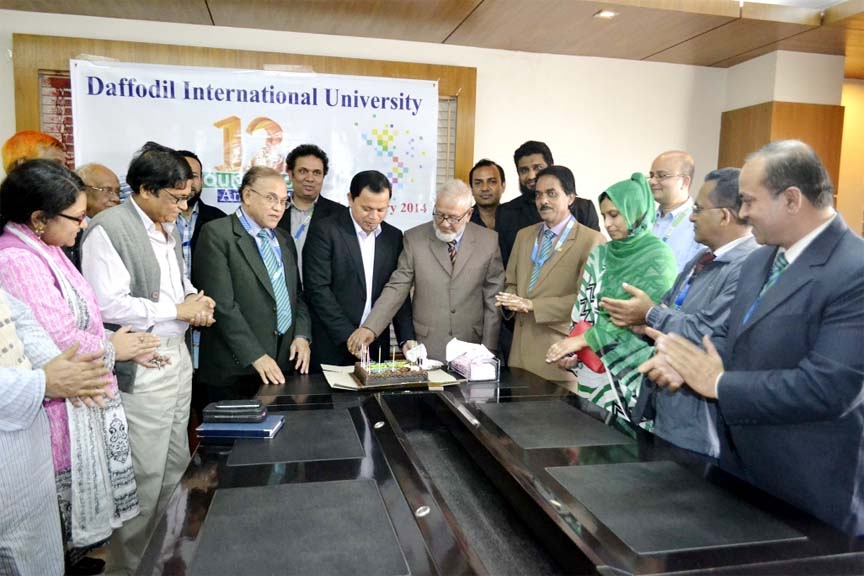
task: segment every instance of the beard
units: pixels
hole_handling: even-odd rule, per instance
[[[433,226],[436,238],[443,242],[448,243],[454,241],[457,237],[459,233],[446,233],[440,230],[437,224],[433,222]]]
[[[533,201],[535,194],[535,189],[531,189],[524,185],[520,184],[520,192],[522,196],[527,198]]]

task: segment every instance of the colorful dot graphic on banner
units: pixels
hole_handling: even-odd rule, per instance
[[[400,148],[399,143],[404,143],[404,138],[400,138],[400,133],[392,123],[380,128],[371,129],[368,133],[361,133],[361,137],[367,146],[373,149],[378,157],[389,159],[390,167],[384,172],[395,188],[400,187],[410,172],[410,168],[402,158],[399,152]],[[407,157],[414,157],[414,140],[412,137],[408,142]],[[403,134],[407,136],[411,133],[407,129]]]

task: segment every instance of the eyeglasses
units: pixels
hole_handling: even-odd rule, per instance
[[[304,178],[311,174],[314,178],[319,179],[323,178],[324,174],[322,170],[318,169],[310,170],[304,167],[296,169],[297,174],[302,178]]]
[[[453,225],[457,224],[467,216],[471,209],[470,207],[466,212],[459,216],[454,216],[446,215],[436,211],[433,212],[433,216],[440,224],[445,222]]]
[[[76,222],[80,227],[80,224],[84,222],[86,218],[86,213],[82,213],[81,215],[76,217],[60,213],[56,215],[63,218],[68,220]]]
[[[667,180],[671,178],[684,176],[683,174],[673,173],[668,174],[660,172],[656,173],[652,172],[649,172],[648,177],[649,180],[653,179],[660,182]]]
[[[171,193],[166,190],[162,190],[171,198],[172,204],[179,205],[188,202],[189,198],[188,196],[178,196]]]
[[[98,192],[104,194],[120,198],[119,197],[120,193],[120,187],[103,187],[89,186],[88,184],[87,188]]]
[[[692,208],[692,213],[697,215],[705,211],[714,210],[721,210],[725,207],[702,207],[695,203]]]
[[[289,198],[287,197],[281,199],[277,196],[271,193],[265,194],[259,192],[253,188],[249,186],[245,187],[251,191],[260,196],[272,207],[277,207],[283,209],[287,209],[289,202]]]

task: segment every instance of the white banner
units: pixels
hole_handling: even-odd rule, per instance
[[[359,171],[373,169],[384,172],[394,187],[387,221],[403,229],[431,220],[435,192],[438,106],[437,82],[386,78],[102,62],[71,60],[70,65],[72,93],[74,146],[77,165],[96,161],[113,169],[123,183],[130,158],[148,140],[174,148],[192,150],[203,162],[204,200],[232,213],[238,202],[237,188],[244,172],[254,165],[266,165],[283,172],[286,154],[297,145],[312,142],[328,153],[330,165],[322,193],[330,199],[346,204],[350,180]]]

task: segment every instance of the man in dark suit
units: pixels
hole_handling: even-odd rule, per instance
[[[323,150],[314,144],[303,144],[292,149],[286,159],[286,167],[291,183],[291,202],[277,225],[288,232],[293,239],[300,259],[297,263],[302,274],[303,269],[302,258],[304,244],[311,228],[315,227],[319,221],[334,213],[346,210],[342,204],[328,199],[321,195],[324,180],[329,170],[329,158]]]
[[[348,196],[349,210],[336,212],[310,231],[304,249],[304,285],[312,322],[312,370],[320,370],[320,364],[348,365],[356,360],[346,346],[347,339],[365,320],[397,264],[402,248],[402,232],[383,221],[389,209],[392,185],[382,173],[372,170],[358,173],[352,179]],[[414,339],[410,301],[406,301],[393,319],[398,343],[403,344]],[[371,358],[377,358],[380,348],[382,358],[390,358],[390,333],[387,329],[370,347]]]
[[[852,535],[864,535],[864,451],[861,444],[864,425],[864,240],[852,232],[833,208],[833,187],[823,164],[810,147],[799,141],[772,142],[749,157],[740,175],[741,217],[751,223],[756,240],[765,246],[752,253],[742,266],[736,295],[725,330],[715,336],[717,348],[705,337],[706,352],[679,336],[655,333],[659,355],[640,368],[658,383],[675,387],[684,382],[703,397],[716,400],[722,426],[721,464],[739,469],[752,483]]]
[[[192,193],[187,202],[186,208],[182,210],[177,219],[177,226],[181,239],[187,274],[191,276],[192,257],[202,227],[208,222],[225,216],[225,212],[218,208],[207,204],[200,198],[203,186],[203,166],[196,153],[186,150],[177,150],[186,160],[193,172],[193,178],[191,182]]]
[[[496,215],[496,224],[503,263],[506,268],[518,231],[523,228],[541,222],[534,200],[537,173],[554,164],[551,151],[545,143],[536,141],[526,141],[514,153],[514,161],[516,165],[521,196],[499,206]],[[577,196],[569,208],[579,223],[599,231],[599,219],[593,202]]]
[[[212,329],[202,331],[199,371],[201,380],[207,384],[210,401],[232,398],[248,398],[254,396],[259,386],[255,374],[265,384],[280,384],[285,382],[284,372],[292,370],[307,374],[310,354],[309,344],[310,318],[302,296],[295,247],[283,230],[275,229],[288,203],[287,187],[282,175],[270,168],[258,166],[247,171],[240,186],[241,208],[229,217],[215,220],[203,227],[194,258],[193,276],[217,303],[216,324]]]

